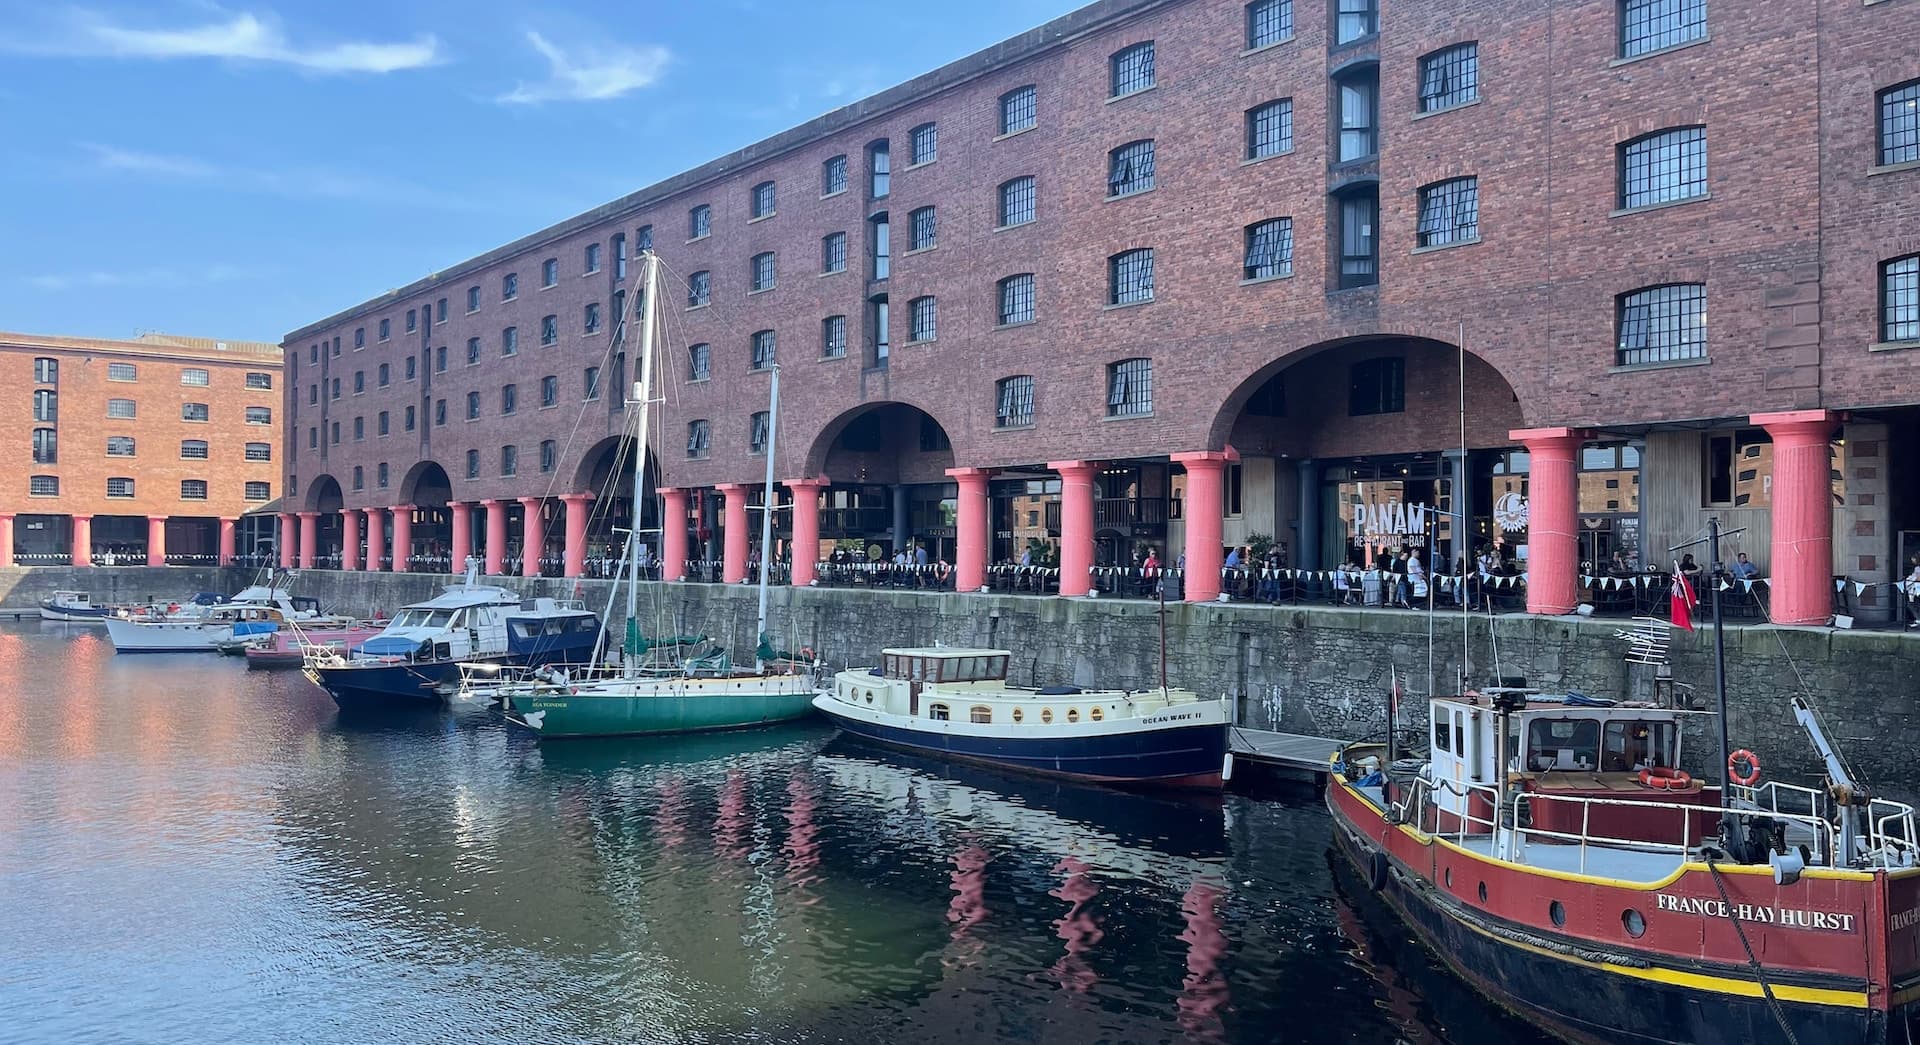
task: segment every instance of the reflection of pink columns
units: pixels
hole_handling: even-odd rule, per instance
[[[229,517],[222,517],[218,520],[219,526],[218,565],[229,565],[236,556],[236,535],[237,519]]]
[[[664,488],[660,490],[663,499],[661,551],[661,580],[666,581],[677,581],[684,579],[687,554],[687,524],[688,490],[675,488]]]
[[[1769,570],[1771,597],[1770,613],[1774,623],[1795,625],[1824,624],[1832,617],[1833,593],[1832,535],[1833,508],[1829,444],[1838,420],[1833,413],[1821,409],[1752,415],[1751,422],[1765,428],[1772,439],[1771,560]]]
[[[279,556],[280,566],[284,569],[294,568],[297,563],[297,552],[299,537],[299,517],[293,513],[281,513],[279,517],[280,521]]]
[[[13,554],[14,542],[14,524],[15,516],[11,513],[0,513],[0,569],[15,566]]]
[[[471,504],[464,502],[454,502],[450,504],[451,518],[451,557],[450,572],[460,574],[465,572],[465,561],[471,554]]]
[[[808,586],[814,581],[819,554],[820,494],[830,483],[826,478],[788,480],[784,484],[792,494],[791,582],[792,586]]]
[[[378,572],[386,568],[382,561],[386,551],[385,527],[386,513],[383,509],[376,508],[366,511],[366,553],[365,570]]]
[[[148,516],[147,566],[165,566],[166,547],[165,533],[166,516]]]
[[[1059,595],[1064,597],[1083,596],[1089,592],[1094,548],[1094,512],[1093,479],[1097,464],[1085,461],[1051,462],[1048,467],[1061,475],[1062,493]]]
[[[303,569],[315,569],[318,557],[318,521],[320,512],[302,512],[298,514],[301,522],[300,531],[300,553],[299,566]]]
[[[487,499],[479,502],[486,512],[486,539],[484,571],[487,576],[502,576],[504,554],[507,538],[507,502],[500,499]]]
[[[748,486],[744,484],[720,484],[717,488],[725,497],[724,516],[723,583],[737,583],[746,579],[749,538],[748,533],[749,528],[747,506]]]
[[[588,524],[592,494],[577,493],[561,496],[565,506],[565,540],[563,577],[578,577],[584,574],[585,566]]]
[[[1185,501],[1184,594],[1188,602],[1212,602],[1220,595],[1223,552],[1224,469],[1231,456],[1220,451],[1173,454],[1171,460],[1184,465],[1186,473]]]
[[[1524,444],[1529,454],[1526,590],[1528,613],[1559,615],[1572,612],[1579,605],[1579,586],[1577,522],[1578,488],[1576,461],[1586,433],[1570,428],[1541,428],[1509,432],[1509,437]]]
[[[357,571],[359,567],[359,523],[363,513],[357,509],[342,509],[342,555],[340,568],[344,571]],[[378,553],[371,551],[371,542],[369,542],[369,554],[371,558]],[[378,514],[379,509],[371,509],[366,514]]]
[[[70,560],[73,566],[91,566],[91,515],[76,515],[71,516],[71,542]]]
[[[519,499],[523,512],[521,577],[539,576],[540,572],[540,560],[544,551],[544,539],[543,498],[528,497]]]
[[[986,584],[989,527],[987,485],[993,470],[982,468],[954,468],[946,470],[946,475],[954,479],[957,485],[956,523],[955,590],[961,592],[976,591]]]
[[[414,505],[399,505],[391,507],[392,519],[392,571],[398,573],[408,572],[410,568],[408,560],[412,551],[411,534],[412,516],[415,510]]]

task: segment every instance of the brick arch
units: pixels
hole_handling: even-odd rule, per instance
[[[630,490],[632,461],[630,455],[634,440],[630,433],[604,437],[582,451],[573,470],[572,492],[584,492],[600,496],[609,474],[616,466],[622,473],[617,487]],[[649,487],[658,482],[660,474],[660,464],[656,445],[649,445],[645,472]]]
[[[961,429],[944,416],[945,409],[935,409],[914,397],[890,396],[889,398],[869,401],[841,412],[823,424],[809,439],[804,460],[803,475],[814,476],[827,474],[828,457],[839,438],[850,424],[862,416],[887,407],[907,407],[934,421],[946,435],[950,444]]]
[[[1630,116],[1613,124],[1612,133],[1615,147],[1622,144],[1655,132],[1674,128],[1700,126],[1708,128],[1710,150],[1712,146],[1712,126],[1706,104],[1701,102],[1695,104],[1670,106]]]
[[[305,493],[301,501],[301,510],[323,512],[340,510],[344,505],[344,488],[338,479],[327,473],[323,473],[308,482]]]
[[[422,505],[420,494],[424,483],[438,473],[439,485],[446,487],[450,494],[452,487],[451,474],[435,460],[424,460],[416,463],[407,471],[399,486],[400,504]],[[438,507],[433,502],[429,501],[428,505]]]

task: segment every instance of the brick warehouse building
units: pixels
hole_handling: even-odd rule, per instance
[[[784,398],[775,454],[796,584],[837,544],[885,556],[910,544],[953,562],[962,589],[1024,554],[1059,563],[1061,594],[1083,593],[1102,564],[1185,555],[1188,599],[1212,599],[1226,546],[1275,540],[1294,567],[1325,569],[1399,543],[1434,540],[1441,565],[1488,556],[1524,584],[1530,610],[1566,613],[1615,555],[1654,568],[1716,515],[1768,578],[1776,620],[1825,621],[1838,586],[1862,615],[1885,614],[1903,563],[1920,545],[1920,126],[1920,0],[1585,0],[1521,5],[1470,0],[1109,0],[289,334],[284,552],[355,567],[368,556],[485,557],[490,573],[536,555],[576,574],[632,511],[615,466],[627,379],[638,252],[651,247],[663,266],[662,422],[653,442],[666,578],[716,556],[728,581],[747,573],[748,506],[760,498],[769,361],[779,360]]]
[[[274,457],[279,432],[274,423],[282,353],[278,345],[151,334],[128,341],[0,333],[0,383],[13,390],[0,410],[0,421],[20,451],[22,468],[0,500],[0,565],[120,563],[224,563],[256,547],[242,517],[272,503],[279,476]]]

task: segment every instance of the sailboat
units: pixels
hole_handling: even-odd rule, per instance
[[[774,434],[777,430],[779,369],[774,366],[771,376],[766,508],[761,530],[758,631],[760,641],[753,668],[736,668],[725,651],[691,659],[669,658],[662,664],[650,658],[657,647],[641,635],[638,613],[638,529],[628,531],[620,583],[626,586],[626,628],[618,666],[603,666],[598,645],[591,665],[550,667],[472,682],[470,691],[498,698],[505,705],[507,720],[547,738],[660,734],[748,728],[797,719],[812,714],[818,665],[772,649],[766,633],[768,571],[773,497]],[[644,291],[641,299],[640,368],[632,399],[634,418],[633,481],[636,498],[642,495],[653,398],[653,360],[658,258],[650,251],[643,254]]]

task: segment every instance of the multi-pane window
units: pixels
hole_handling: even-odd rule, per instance
[[[57,433],[55,429],[47,428],[39,428],[32,431],[32,444],[33,464],[56,464],[58,459],[57,446]]]
[[[1247,226],[1244,231],[1245,245],[1243,277],[1248,280],[1270,279],[1290,275],[1293,244],[1291,219],[1283,217],[1266,220]]]
[[[1378,148],[1377,130],[1378,126],[1377,111],[1378,79],[1377,68],[1368,68],[1343,77],[1338,81],[1339,117],[1338,161],[1343,162],[1363,159],[1374,155]]]
[[[541,345],[546,346],[557,344],[558,332],[557,315],[547,315],[541,319]]]
[[[932,296],[925,296],[912,299],[909,303],[909,342],[920,342],[936,340],[937,334],[937,299]]]
[[[468,338],[466,345],[466,365],[477,365],[481,358],[481,342],[478,337]],[[360,383],[356,376],[356,386]],[[356,391],[360,390],[356,387]]]
[[[583,396],[585,400],[595,400],[599,398],[601,391],[601,369],[596,366],[588,366],[583,372]]]
[[[1340,275],[1339,284],[1342,289],[1376,285],[1378,281],[1378,240],[1376,226],[1378,214],[1377,189],[1363,188],[1339,197]]]
[[[752,257],[750,267],[750,291],[760,291],[772,289],[775,284],[775,254],[771,252],[763,252]]]
[[[378,324],[378,341],[384,341],[390,340],[391,320],[383,317]]]
[[[436,310],[435,322],[445,323],[448,315],[448,303],[446,298],[439,298],[436,302],[435,310]]]
[[[181,382],[182,386],[206,387],[210,385],[210,373],[207,369],[195,368],[184,368],[181,372]]]
[[[847,259],[847,235],[843,232],[835,232],[822,239],[822,274],[841,272],[846,269]]]
[[[209,443],[204,440],[183,440],[180,449],[180,458],[185,459],[194,459],[203,460],[209,458]]]
[[[544,287],[552,287],[558,285],[559,272],[557,259],[548,259],[543,262],[542,269],[542,282]]]
[[[517,327],[507,327],[502,330],[501,341],[501,352],[503,356],[512,356],[517,354]]]
[[[626,237],[623,232],[612,237],[610,252],[613,258],[615,271],[614,275],[616,280],[624,280],[627,276],[628,255],[626,249]]]
[[[997,382],[997,399],[996,426],[1001,428],[1022,427],[1033,425],[1034,413],[1034,379],[1030,374],[1005,378]]]
[[[39,497],[55,497],[59,495],[59,477],[49,475],[32,475],[29,480],[29,495]]]
[[[42,384],[58,384],[58,360],[50,357],[41,357],[34,360],[34,382]]]
[[[1477,178],[1469,176],[1445,181],[1424,187],[1419,192],[1419,213],[1417,233],[1417,246],[1424,247],[1471,241],[1478,239],[1477,212]]]
[[[1109,305],[1125,305],[1152,301],[1154,294],[1154,257],[1152,248],[1141,248],[1112,256],[1109,260]]]
[[[1036,179],[1032,176],[1021,176],[999,185],[999,226],[1006,227],[1021,225],[1034,221],[1036,216]]]
[[[1894,342],[1920,340],[1920,253],[1884,262],[1881,268],[1881,341]]]
[[[1247,39],[1246,48],[1254,49],[1271,45],[1289,39],[1293,34],[1293,13],[1292,0],[1255,0],[1246,6]]]
[[[749,438],[749,450],[751,454],[764,454],[767,449],[770,428],[768,411],[756,411],[750,415]]]
[[[517,297],[517,273],[507,273],[502,276],[502,287],[501,296],[503,301],[511,301]]]
[[[1035,317],[1035,296],[1034,275],[1029,273],[1009,276],[998,282],[998,319],[1001,326],[1032,322]]]
[[[541,387],[541,407],[552,407],[558,404],[558,393],[557,376],[549,375],[542,378]]]
[[[651,224],[641,226],[636,232],[635,241],[635,257],[643,252],[652,250],[654,246],[654,230]]]
[[[1363,416],[1404,412],[1405,404],[1404,359],[1400,357],[1382,357],[1357,362],[1350,365],[1349,380],[1350,389],[1349,416]]]
[[[1704,284],[1687,283],[1656,286],[1620,295],[1617,306],[1617,364],[1628,365],[1702,358],[1706,356],[1706,301]]]
[[[469,391],[466,397],[466,419],[475,420],[481,416],[481,394],[477,391]]]
[[[478,449],[469,449],[466,453],[466,479],[476,479],[480,477],[480,457]]]
[[[1293,108],[1291,99],[1279,99],[1246,111],[1247,148],[1246,159],[1257,159],[1289,152],[1293,146]]]
[[[271,484],[266,481],[247,481],[244,485],[244,498],[249,501],[266,501],[271,499]]]
[[[822,322],[822,358],[840,358],[846,356],[847,338],[846,318],[843,314],[827,317]]]
[[[354,332],[353,343],[355,350],[363,348],[365,344],[365,327],[357,327]]]
[[[771,330],[762,330],[754,333],[750,338],[751,356],[750,369],[757,371],[769,368],[775,363],[776,340],[775,332]]]
[[[1118,97],[1147,89],[1155,85],[1154,41],[1147,41],[1119,51],[1110,57],[1110,96]]]
[[[1007,135],[1033,127],[1037,122],[1037,88],[1033,85],[1027,85],[1008,92],[1000,96],[1000,135]]]
[[[890,144],[885,138],[869,144],[867,152],[869,164],[870,187],[870,197],[874,199],[886,198],[890,193]]]
[[[271,424],[271,408],[263,406],[250,406],[245,408],[245,423],[251,425],[266,425]]]
[[[358,416],[353,419],[353,437],[355,441],[363,441],[365,432],[364,416]]]
[[[309,401],[310,405],[317,404],[319,395],[319,385],[309,385]]]
[[[134,400],[128,399],[110,399],[107,404],[107,414],[108,418],[129,419],[136,417],[136,404]],[[38,409],[40,393],[36,393],[36,413],[35,420],[52,420],[52,417],[41,417]]]
[[[383,410],[377,414],[377,434],[384,437],[390,435],[391,427],[389,411]]]
[[[37,389],[33,395],[33,420],[38,422],[57,423],[58,417],[58,393],[49,389]],[[113,399],[108,401],[108,417],[133,417],[134,401],[125,399]],[[116,409],[125,409],[125,414],[116,413]]]
[[[1431,112],[1474,101],[1478,98],[1477,55],[1477,42],[1467,42],[1436,51],[1422,58],[1420,64],[1420,111]]]
[[[263,442],[250,442],[245,444],[244,455],[245,460],[252,462],[262,462],[271,461],[272,457],[271,444]]]
[[[690,274],[688,278],[688,308],[708,306],[710,298],[710,274],[706,271],[697,271]]]
[[[479,311],[481,304],[481,288],[476,285],[468,288],[466,295],[466,311],[470,313]]]
[[[1879,92],[1878,135],[1880,165],[1920,162],[1920,79]]]
[[[599,332],[601,325],[601,305],[596,302],[589,302],[584,306],[583,315],[583,329],[586,334],[593,334]]]
[[[689,346],[689,380],[697,381],[709,378],[711,374],[711,346],[703,342]]]
[[[208,483],[204,480],[187,479],[180,482],[180,496],[182,500],[208,500]]]
[[[1620,8],[1620,53],[1622,57],[1633,57],[1703,38],[1706,34],[1706,0],[1622,0]]]
[[[387,462],[381,462],[377,467],[377,486],[383,489],[389,487],[389,466]]]
[[[353,379],[353,391],[355,395],[364,394],[365,388],[365,376],[364,371],[355,371]]]
[[[137,371],[134,364],[122,363],[110,363],[107,367],[107,380],[117,382],[131,382],[137,380]]]
[[[884,296],[880,296],[868,301],[868,320],[872,338],[869,365],[877,368],[887,366],[890,356],[890,301]]]
[[[837,155],[826,160],[822,167],[822,196],[828,196],[846,191],[849,174],[849,165],[846,155]]]
[[[910,164],[917,165],[931,162],[937,159],[937,124],[929,122],[913,128],[910,133]]]
[[[436,373],[444,373],[448,370],[447,346],[439,346],[434,349],[434,368]],[[334,378],[334,392],[333,396],[336,400],[339,396],[338,387],[338,378]]]
[[[410,432],[415,430],[416,424],[416,408],[410,405],[405,408],[403,424],[404,430]]]
[[[1630,208],[1660,204],[1704,196],[1707,191],[1707,157],[1704,127],[1687,127],[1656,132],[1625,143],[1619,148],[1619,207]]]
[[[500,476],[513,476],[517,474],[517,445],[505,445],[500,448]]]
[[[882,280],[890,278],[891,247],[889,214],[883,212],[870,218],[872,256],[871,261],[872,280]]]
[[[910,250],[924,250],[934,247],[937,242],[937,222],[936,209],[931,206],[916,209],[910,213]]]
[[[405,361],[405,376],[407,380],[412,380],[417,377],[418,361],[416,357],[409,355]]]
[[[689,213],[689,239],[700,239],[710,234],[712,213],[709,205],[701,204],[692,208]]]
[[[1145,191],[1155,186],[1154,140],[1147,139],[1128,143],[1109,152],[1109,197],[1117,197]]]
[[[501,388],[501,414],[506,415],[514,414],[517,410],[517,384],[507,384]]]
[[[435,426],[445,426],[447,423],[446,399],[437,399],[434,404],[434,422]]]
[[[539,445],[539,468],[541,473],[550,473],[555,469],[557,461],[557,444],[555,440],[543,440]]]
[[[380,387],[387,387],[390,383],[390,364],[382,363],[377,367],[377,385]]]
[[[1138,416],[1152,413],[1152,380],[1151,359],[1135,358],[1120,361],[1109,365],[1107,388],[1107,415],[1112,416]]]
[[[1372,35],[1378,31],[1378,0],[1338,0],[1336,11],[1336,44],[1344,44]]]
[[[757,184],[752,188],[750,198],[750,218],[761,218],[773,215],[776,209],[776,182],[769,180]]]
[[[209,420],[209,409],[208,404],[200,403],[183,403],[182,408],[182,420],[192,422],[204,422]]]
[[[710,429],[709,422],[703,419],[691,421],[688,426],[687,455],[690,458],[704,457],[710,449]]]
[[[601,269],[601,245],[597,243],[591,243],[584,246],[584,273],[589,274],[597,272]]]
[[[106,482],[106,496],[115,499],[130,499],[135,497],[135,480],[130,477],[109,477]]]

